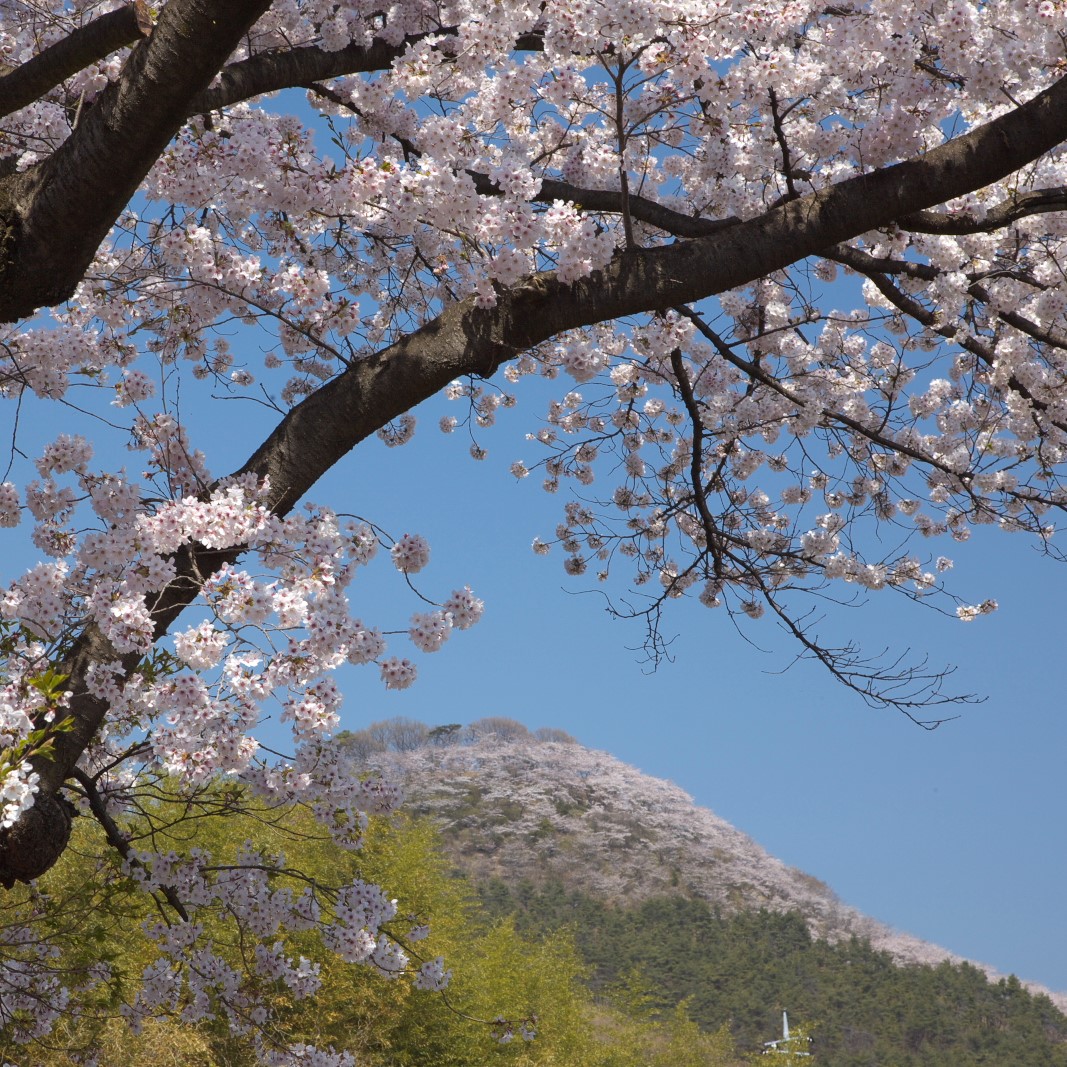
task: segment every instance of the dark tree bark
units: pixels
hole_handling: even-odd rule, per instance
[[[190,101],[212,81],[242,36],[268,7],[270,0],[175,0],[165,5],[151,35],[132,49],[121,75],[82,115],[71,135],[51,156],[23,173],[11,175],[0,184],[0,321],[13,322],[69,298],[114,222],[156,160],[188,116]]]
[[[137,5],[130,4],[93,21],[49,47],[27,62],[0,77],[0,116],[6,116],[33,103],[66,79],[121,48],[135,43],[150,32],[149,26],[142,30],[144,14],[139,21]]]

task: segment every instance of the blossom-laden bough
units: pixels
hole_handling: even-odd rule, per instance
[[[329,676],[342,663],[375,664],[387,686],[410,685],[416,665],[350,610],[347,587],[380,542],[405,577],[419,571],[427,547],[412,534],[395,542],[338,507],[293,511],[320,477],[372,434],[402,445],[415,429],[411,408],[444,388],[485,428],[530,375],[566,382],[513,473],[543,468],[545,489],[578,483],[555,534],[570,574],[627,575],[648,597],[616,608],[646,618],[650,652],[661,653],[660,612],[683,595],[741,618],[768,614],[849,688],[933,726],[924,708],[947,701],[942,674],[902,660],[884,664],[820,639],[811,605],[859,591],[895,591],[973,621],[996,606],[956,601],[942,583],[952,561],[919,548],[923,537],[965,539],[977,524],[1027,534],[1056,556],[1055,516],[1064,507],[1067,183],[1067,12],[1063,0],[934,0],[930,3],[547,0],[536,3],[296,0],[176,0],[157,6],[88,0],[7,0],[0,4],[0,346],[0,388],[11,409],[89,410],[99,437],[57,436],[23,475],[18,431],[0,501],[0,523],[12,528],[27,514],[42,561],[4,595],[0,880],[8,885],[42,876],[65,847],[73,805],[92,814],[121,851],[123,805],[139,775],[164,772],[194,788],[223,771],[264,797],[311,804],[331,833],[355,842],[370,788],[339,767],[329,742],[340,698]],[[238,471],[217,478],[181,418],[179,380],[191,377],[276,409],[277,425]],[[479,617],[481,602],[465,588],[411,618],[408,637],[425,654]],[[293,726],[293,753],[275,758],[256,742],[256,725],[274,705]],[[175,876],[156,885],[166,910],[189,930],[201,891]],[[108,458],[107,430],[128,433],[147,470],[139,479]],[[233,324],[255,331],[255,343],[230,349]],[[156,869],[156,859],[129,855],[130,872]]]

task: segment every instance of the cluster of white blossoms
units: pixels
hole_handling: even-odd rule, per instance
[[[296,999],[314,995],[321,985],[320,966],[303,956],[290,955],[283,941],[273,940],[283,931],[318,931],[324,944],[347,962],[365,964],[392,980],[410,971],[408,956],[395,939],[397,904],[380,889],[358,880],[325,894],[321,885],[305,885],[297,892],[278,878],[286,872],[285,855],[268,855],[247,846],[231,862],[219,863],[205,850],[193,849],[186,857],[173,853],[131,853],[128,860],[130,874],[148,891],[167,890],[196,905],[198,915],[227,914],[240,925],[245,937],[254,942],[252,969],[257,979],[287,989]],[[181,923],[149,922],[144,929],[161,954],[146,970],[136,1000],[123,1011],[134,1030],[163,1010],[174,1010],[181,1002],[183,1022],[192,1023],[222,1015],[235,1035],[252,1033],[267,1017],[262,1003],[250,992],[244,975],[217,949],[201,920]],[[445,988],[448,979],[438,959],[418,967],[413,981],[421,988]]]
[[[179,789],[236,775],[267,803],[299,803],[309,807],[336,844],[358,849],[370,814],[390,812],[400,800],[399,791],[349,765],[329,739],[339,726],[342,696],[331,675],[344,664],[377,664],[387,687],[404,689],[417,677],[411,659],[386,655],[387,639],[350,612],[348,590],[359,569],[375,559],[379,539],[370,527],[316,507],[280,519],[262,504],[270,486],[247,477],[219,483],[210,494],[109,512],[109,526],[82,538],[70,557],[38,566],[10,586],[0,605],[5,622],[9,677],[0,694],[0,830],[33,804],[39,776],[20,754],[34,743],[41,725],[62,716],[66,696],[61,691],[50,706],[36,679],[43,676],[71,631],[95,624],[114,650],[115,661],[96,664],[89,678],[90,692],[108,703],[108,716],[80,765],[98,778],[104,805],[120,819],[139,779],[118,769],[132,746]],[[251,934],[266,940],[277,931],[317,927],[326,947],[393,978],[409,972],[422,988],[443,988],[445,972],[413,966],[387,929],[397,909],[381,890],[361,884],[340,889],[327,921],[310,891],[298,896],[276,885],[285,860],[248,853],[233,870],[213,871],[208,854],[137,854],[128,857],[130,874],[150,893],[164,889],[182,901],[192,921],[150,930],[163,955],[149,967],[129,1012],[131,1023],[182,1007],[183,1018],[205,1017],[223,1009],[233,1027],[267,1019],[245,976],[216,954],[193,918],[197,911],[223,911]],[[124,655],[146,656],[155,642],[150,598],[174,578],[181,549],[191,543],[222,552],[241,546],[245,564],[226,562],[202,584],[201,620],[174,633],[169,667],[131,671]],[[49,480],[68,475],[63,511],[50,511],[41,521],[71,521],[81,508],[99,509],[91,490],[105,479],[89,469],[89,454],[62,438],[47,448],[38,468]],[[484,607],[468,588],[453,591],[438,610],[414,613],[408,630],[411,644],[421,653],[438,651],[454,629],[469,629]],[[277,979],[295,996],[311,995],[318,986],[316,966],[260,940],[253,968],[261,978]],[[277,760],[260,748],[256,730],[273,709],[292,732],[293,757]],[[407,534],[393,546],[392,563],[405,575],[424,569],[430,550],[423,538]],[[21,1002],[39,989],[30,966]]]
[[[88,646],[108,649],[81,673],[78,696],[107,706],[79,765],[109,817],[121,817],[139,773],[162,773],[191,791],[222,775],[239,776],[260,799],[307,804],[339,844],[356,847],[368,814],[398,801],[387,784],[362,781],[330,748],[344,711],[334,671],[367,664],[392,691],[415,684],[418,660],[481,618],[483,603],[465,587],[400,623],[352,611],[352,583],[380,546],[405,583],[429,568],[429,544],[414,532],[393,540],[324,506],[291,512],[290,487],[246,473],[215,480],[204,452],[233,429],[223,417],[201,428],[182,415],[221,396],[251,399],[282,416],[350,374],[390,369],[401,396],[436,328],[457,306],[470,314],[441,333],[434,380],[470,373],[444,392],[467,412],[440,420],[442,430],[489,428],[516,397],[483,384],[483,364],[459,365],[457,351],[488,338],[511,358],[502,375],[515,391],[531,376],[555,391],[514,476],[536,473],[549,493],[574,485],[553,536],[534,541],[538,555],[560,547],[568,574],[607,581],[620,574],[647,593],[650,619],[672,598],[784,621],[807,647],[804,594],[896,591],[917,599],[939,594],[950,566],[941,541],[965,542],[978,525],[1035,535],[1047,547],[1067,498],[1061,472],[1067,452],[1067,151],[1052,147],[1015,174],[688,306],[649,298],[647,315],[603,308],[548,333],[527,322],[530,344],[497,343],[495,310],[521,320],[524,299],[552,284],[577,308],[616,265],[637,264],[652,285],[656,257],[902,160],[923,159],[953,136],[1007,114],[1064,75],[1065,0],[965,0],[749,3],[744,0],[397,0],[275,0],[229,60],[252,73],[298,56],[321,64],[295,114],[284,100],[226,97],[242,79],[222,76],[160,155],[69,301],[24,323],[0,325],[0,392],[17,432],[0,488],[0,526],[9,538],[20,522],[41,561],[0,590],[0,832],[35,802],[34,752],[64,720],[66,692],[49,672]],[[162,948],[130,1015],[223,1009],[235,1020],[261,1020],[244,978],[214,955],[196,928],[196,907],[229,908],[259,934],[252,967],[302,996],[316,986],[315,965],[275,949],[275,927],[321,921],[337,951],[389,973],[412,969],[425,989],[445,982],[443,963],[412,967],[381,929],[389,897],[349,886],[333,919],[310,918],[307,900],[274,898],[250,865],[226,878],[193,854],[128,858],[131,873],[188,908],[191,920],[151,932]],[[25,174],[62,145],[126,62],[119,48],[5,117],[0,139],[1,174]],[[0,7],[0,63],[13,69],[120,5],[113,0],[39,0]],[[65,995],[41,967],[8,968],[0,946],[3,1001],[56,1006]],[[416,426],[403,401],[366,431],[395,446],[411,440]],[[264,1063],[347,1063],[346,1053],[262,1047]],[[258,732],[269,715],[292,731],[288,758],[265,752]],[[21,404],[64,432],[43,445],[27,439]],[[989,614],[996,602],[951,603],[963,622]]]
[[[53,643],[88,620],[100,628],[117,655],[149,653],[155,638],[149,599],[177,575],[176,556],[184,544],[219,550],[240,547],[265,570],[263,575],[228,561],[203,583],[202,595],[209,617],[173,635],[176,668],[152,679],[99,665],[94,692],[110,703],[108,752],[124,741],[130,728],[153,722],[152,746],[167,771],[196,780],[248,770],[259,749],[252,734],[269,702],[278,701],[298,743],[329,735],[338,727],[341,693],[327,676],[344,664],[378,663],[387,686],[400,689],[414,682],[416,667],[407,658],[387,657],[383,633],[351,615],[347,591],[359,568],[373,559],[378,540],[366,524],[340,521],[329,509],[310,508],[281,519],[262,504],[270,486],[247,477],[221,483],[205,498],[185,497],[145,510],[132,510],[124,524],[113,517],[108,529],[85,536],[71,558],[37,566],[12,585],[0,604],[3,617]],[[466,588],[454,591],[438,611],[414,614],[408,636],[418,651],[438,651],[454,629],[468,629],[481,615],[482,603]],[[89,490],[104,478],[87,470],[88,455],[72,452],[70,440],[61,437],[37,466],[50,478],[63,471],[77,472],[77,486],[54,490],[66,501],[62,512],[49,512],[40,525],[73,515],[80,497],[99,509]],[[392,561],[405,576],[424,569],[430,548],[419,535],[406,534],[392,546]],[[5,722],[5,747],[15,746],[32,730],[31,714],[13,704]],[[7,789],[19,790],[25,773],[16,767],[9,770]]]
[[[6,767],[0,764],[0,771],[5,772],[0,787],[0,830],[14,825],[22,813],[31,807],[38,787],[39,778],[29,762],[24,760],[14,767]]]

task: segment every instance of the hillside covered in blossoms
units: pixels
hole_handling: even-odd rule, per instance
[[[405,789],[408,811],[433,818],[452,861],[476,884],[563,884],[615,904],[633,904],[669,894],[697,900],[726,915],[762,909],[781,914],[800,912],[813,938],[837,944],[857,937],[905,966],[971,962],[938,946],[896,930],[846,904],[822,881],[773,857],[757,843],[670,782],[650,776],[604,752],[587,749],[559,729],[532,731],[514,720],[492,716],[461,730],[458,726],[430,728],[407,719],[392,720],[340,738],[355,754]],[[1027,982],[1027,988],[1046,994],[1062,1009],[1067,1008],[1067,996]],[[976,964],[992,981],[1001,977],[991,966]]]

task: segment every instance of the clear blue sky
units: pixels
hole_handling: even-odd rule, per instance
[[[1067,566],[1039,554],[1032,540],[979,527],[968,544],[921,542],[918,554],[955,559],[950,585],[970,604],[994,597],[1000,610],[967,625],[884,592],[861,607],[831,611],[824,631],[876,653],[886,649],[957,669],[947,688],[984,697],[984,702],[955,709],[960,717],[929,733],[892,710],[872,710],[812,662],[792,664],[798,650],[769,617],[738,630],[728,616],[688,602],[671,605],[664,622],[674,658],[651,673],[642,652],[643,625],[611,619],[593,578],[566,577],[560,552],[537,558],[529,547],[534,536],[551,539],[567,493],[544,494],[537,474],[518,483],[507,471],[512,460],[541,458],[523,436],[538,427],[547,395],[558,396],[569,386],[546,388],[526,378],[518,387],[519,407],[477,438],[490,454],[482,463],[468,457],[469,438],[462,429],[446,437],[436,427],[442,413],[463,417],[463,405],[436,400],[418,409],[419,431],[411,444],[394,450],[368,441],[311,493],[312,500],[359,513],[393,533],[421,532],[432,545],[431,565],[419,578],[431,597],[466,583],[487,602],[483,624],[454,638],[436,656],[419,658],[420,681],[407,692],[384,692],[374,668],[345,672],[347,729],[399,714],[437,724],[505,714],[533,727],[553,725],[658,777],[669,778],[784,861],[825,880],[845,902],[898,929],[1025,979],[1067,992],[1067,935],[1060,915],[1067,860],[1056,826],[1067,820],[1067,789],[1062,763],[1067,750],[1067,705],[1059,680],[1067,661],[1057,609],[1067,602]],[[402,627],[414,605],[390,568],[378,567],[356,582],[353,599],[366,589],[368,620],[382,623],[384,610]],[[227,431],[206,420],[199,440],[216,475],[239,465],[251,449],[233,435],[239,411],[257,421],[263,410],[238,402],[227,409]],[[823,304],[863,306],[858,280],[841,275]],[[277,101],[315,124],[300,93]]]
[[[651,774],[671,779],[783,860],[828,882],[842,899],[888,924],[1010,973],[1067,992],[1067,935],[1060,914],[1067,859],[1057,830],[1067,818],[1067,789],[1062,763],[1067,750],[1067,704],[1059,680],[1067,660],[1058,612],[1067,601],[1067,566],[1039,554],[1032,540],[979,527],[968,544],[921,542],[915,551],[954,558],[951,586],[970,604],[995,597],[1000,611],[965,625],[888,593],[876,594],[862,607],[831,612],[826,631],[873,652],[907,650],[957,669],[949,688],[986,697],[931,734],[892,711],[873,711],[812,663],[791,664],[798,650],[768,617],[738,633],[729,617],[692,603],[672,604],[665,621],[674,660],[650,673],[641,653],[642,625],[610,619],[593,578],[567,578],[559,551],[543,559],[529,550],[533,537],[552,538],[566,495],[545,495],[536,475],[517,483],[507,472],[512,460],[540,458],[523,434],[537,428],[547,392],[527,379],[518,385],[519,407],[478,438],[490,455],[480,464],[468,458],[469,437],[437,431],[440,414],[462,415],[462,405],[433,401],[418,412],[420,429],[412,443],[397,450],[369,441],[326,479],[314,499],[361,513],[395,534],[421,532],[432,542],[432,564],[423,577],[431,595],[468,582],[487,605],[484,622],[420,663],[420,682],[407,692],[385,692],[371,673],[354,671],[346,678],[350,729],[397,714],[439,724],[496,714],[563,729]],[[412,608],[387,570],[367,574],[368,616],[395,601],[400,624]],[[858,281],[841,275],[824,304],[862,306]],[[248,449],[234,450],[234,466]]]
[[[683,603],[666,619],[675,659],[650,674],[639,652],[641,625],[611,620],[598,593],[578,595],[593,582],[564,576],[561,555],[535,557],[528,546],[535,535],[551,536],[564,497],[544,494],[534,476],[518,483],[506,471],[513,458],[536,456],[521,438],[540,410],[522,402],[507,424],[480,435],[490,457],[479,464],[467,458],[467,440],[437,432],[437,416],[455,408],[435,401],[420,412],[420,434],[404,449],[363,446],[313,496],[338,505],[342,498],[395,534],[416,530],[430,538],[433,555],[423,583],[431,594],[467,581],[487,603],[485,621],[421,662],[420,683],[404,693],[384,692],[373,675],[356,671],[346,680],[348,727],[399,714],[439,724],[497,714],[568,730],[587,746],[604,749],[648,773],[671,779],[783,860],[827,881],[844,900],[886,923],[1008,972],[1067,991],[1067,957],[1060,913],[1066,862],[1058,831],[1067,811],[1062,765],[1067,733],[1060,683],[1064,655],[1056,611],[1063,600],[1067,569],[1035,552],[1031,541],[998,533],[938,549],[956,557],[955,585],[972,603],[991,595],[1000,601],[1000,612],[967,625],[889,595],[874,595],[863,608],[837,610],[838,633],[855,637],[869,650],[910,648],[938,665],[955,664],[957,689],[988,697],[930,734],[893,711],[872,711],[810,662],[788,667],[795,651],[770,619],[749,625],[745,634],[767,652],[744,641],[726,615]],[[377,618],[399,588],[384,568],[366,582],[367,614]]]

